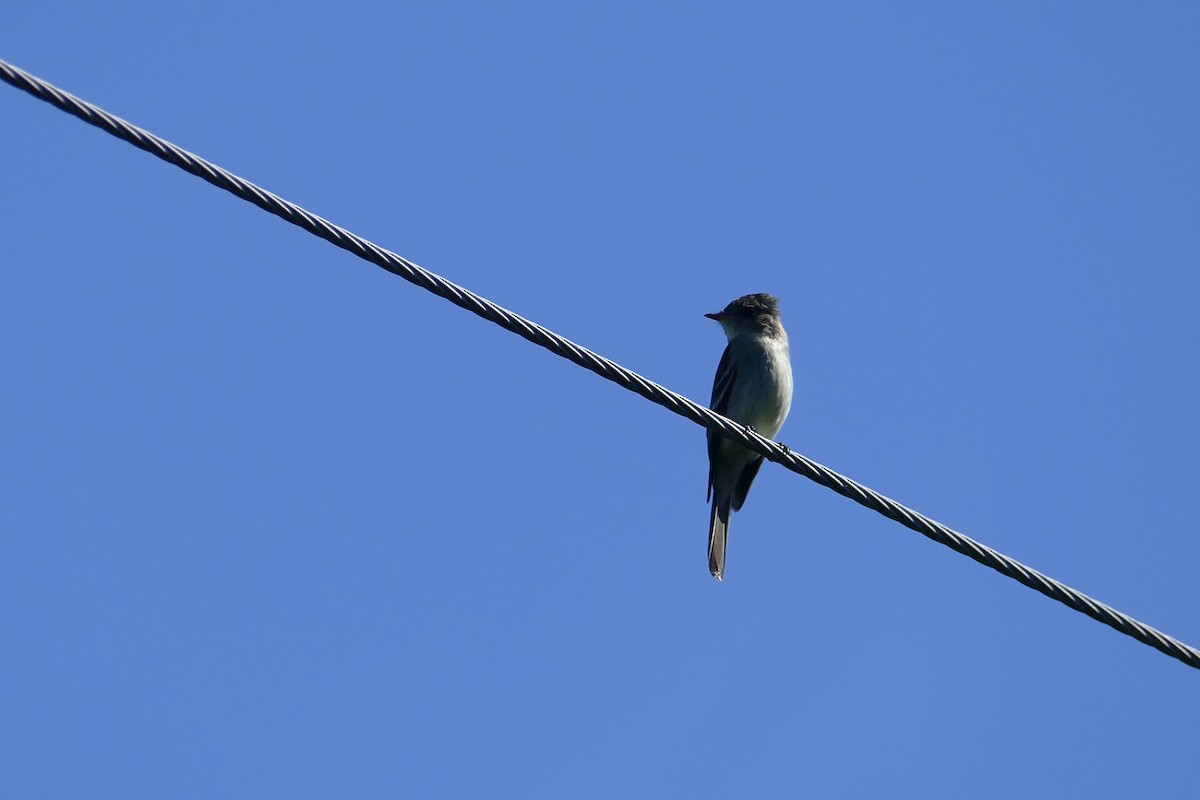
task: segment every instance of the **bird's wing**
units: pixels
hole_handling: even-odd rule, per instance
[[[739,511],[744,503],[752,483],[764,460],[764,456],[758,456],[744,467],[734,488],[731,502],[733,511]]]
[[[732,342],[725,349],[715,375],[710,408],[723,416],[727,410],[732,387],[736,377],[736,368],[733,363],[732,352]]]
[[[732,350],[732,342],[725,349],[715,375],[710,408],[718,414],[727,415],[731,396],[737,375],[737,371],[731,354]],[[708,487],[708,496],[710,500],[713,486],[713,465],[715,461],[720,441],[723,437],[709,429],[707,436],[708,452],[710,464]]]

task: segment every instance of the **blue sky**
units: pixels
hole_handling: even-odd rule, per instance
[[[732,523],[727,582],[706,573],[705,437],[699,428],[11,88],[0,86],[3,267],[0,271],[0,486],[3,794],[14,797],[861,797],[1160,796],[1194,787],[1198,675],[1181,664],[771,464]],[[798,381],[792,416],[779,437],[793,448],[1191,644],[1200,644],[1196,522],[1200,219],[1200,11],[1185,3],[515,4],[202,4],[40,2],[8,9],[0,49],[3,58],[699,401],[706,401],[724,336],[704,314],[749,291],[781,297]]]

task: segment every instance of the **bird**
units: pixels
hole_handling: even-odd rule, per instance
[[[750,428],[767,438],[774,438],[787,418],[792,403],[793,385],[788,338],[781,322],[778,299],[769,293],[744,295],[729,303],[723,311],[704,315],[720,323],[728,339],[715,376],[710,407],[713,411]],[[711,503],[708,552],[710,573],[719,581],[724,579],[730,513],[740,510],[763,460],[762,456],[709,429],[707,436],[709,463],[708,498]]]

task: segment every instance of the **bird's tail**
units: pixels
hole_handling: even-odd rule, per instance
[[[714,497],[711,510],[709,544],[708,548],[710,573],[719,581],[723,580],[725,569],[727,541],[730,512],[730,505],[727,498],[724,503],[718,498]]]

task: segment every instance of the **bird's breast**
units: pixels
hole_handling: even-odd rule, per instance
[[[764,437],[774,438],[782,426],[790,410],[793,388],[789,351],[786,342],[764,337],[746,342],[744,351],[739,355],[744,359],[730,400],[729,417],[742,423],[753,426]]]

